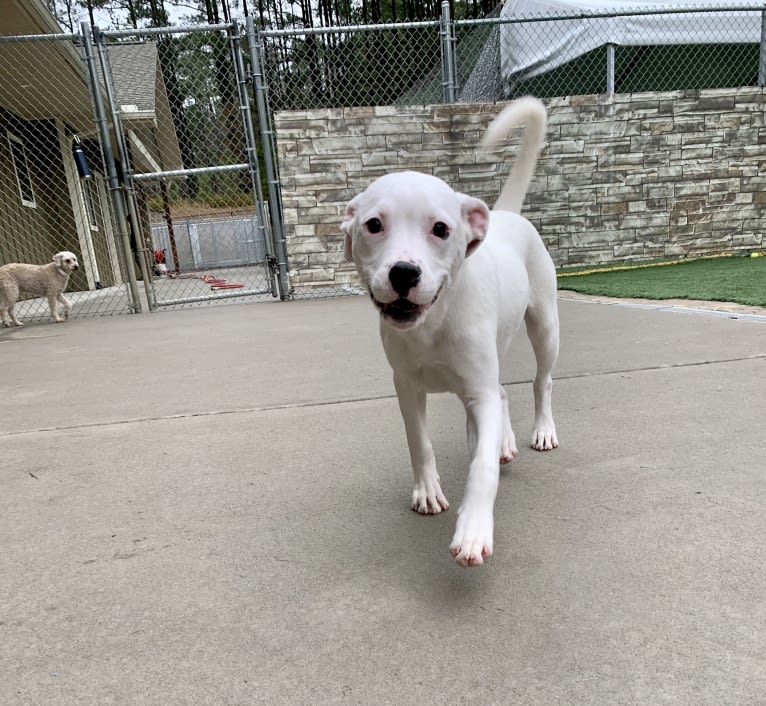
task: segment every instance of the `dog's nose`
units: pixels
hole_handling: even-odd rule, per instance
[[[403,261],[399,261],[390,268],[389,275],[389,279],[394,290],[398,294],[402,297],[406,296],[410,290],[418,284],[421,272],[420,268],[411,263]]]
[[[79,268],[80,267],[76,264],[74,264],[73,267],[74,270],[78,270]]]

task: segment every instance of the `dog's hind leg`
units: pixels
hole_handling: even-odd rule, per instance
[[[518,453],[515,440],[515,436],[510,422],[509,403],[507,394],[501,384],[500,389],[503,411],[503,431],[500,455],[500,464],[506,464],[513,460]]]
[[[23,326],[23,322],[18,319],[15,314],[15,308],[16,302],[14,299],[9,305],[7,311],[11,321],[14,325],[18,327]]]
[[[441,489],[439,476],[437,471],[434,451],[428,435],[426,424],[426,394],[423,388],[414,381],[394,374],[394,382],[400,409],[405,427],[414,478],[414,487],[412,495],[411,508],[421,514],[437,514],[448,509],[449,504]]]
[[[535,407],[535,418],[532,433],[531,447],[538,450],[549,450],[557,447],[558,443],[551,405],[552,382],[551,373],[558,355],[559,345],[559,330],[558,317],[554,292],[552,303],[528,309],[525,315],[526,329],[535,355],[537,366],[536,374],[533,384]]]
[[[63,294],[64,293],[59,293],[57,297],[58,301],[65,307],[64,319],[69,319],[73,307],[71,303]]]
[[[0,286],[0,316],[3,326],[8,327],[12,325],[19,326],[23,325],[15,316],[14,308],[20,293],[18,287],[15,282],[9,282],[5,281]]]

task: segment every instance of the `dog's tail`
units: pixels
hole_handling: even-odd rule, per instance
[[[496,209],[520,213],[521,208],[534,172],[535,166],[545,138],[546,122],[546,110],[541,101],[533,97],[524,97],[510,103],[490,124],[480,144],[485,148],[496,145],[507,138],[508,130],[521,125],[525,126],[519,155],[494,207]]]

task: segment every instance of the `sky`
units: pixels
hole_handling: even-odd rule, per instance
[[[193,11],[189,8],[179,8],[168,5],[167,10],[172,25],[187,24],[183,21],[183,17],[192,14]],[[114,29],[108,12],[100,10],[95,11],[96,22],[101,29]],[[88,19],[87,11],[85,11],[79,21]],[[128,13],[123,13],[126,17]]]

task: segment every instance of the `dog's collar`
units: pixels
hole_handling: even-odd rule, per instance
[[[58,273],[64,277],[68,277],[70,274],[65,271],[58,265],[56,265],[56,269]]]

